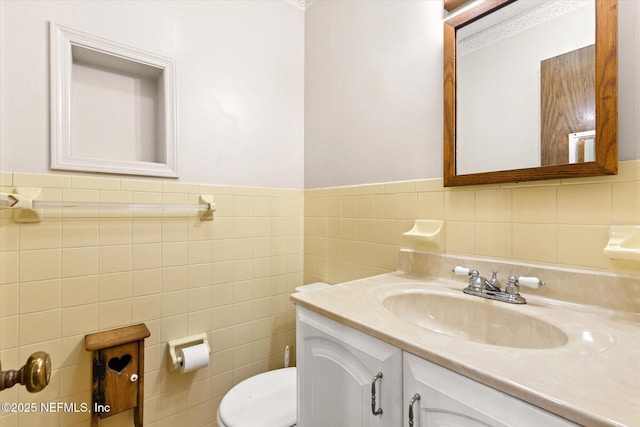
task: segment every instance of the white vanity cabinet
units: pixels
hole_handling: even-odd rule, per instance
[[[353,427],[398,427],[402,421],[402,350],[389,344],[298,306],[296,311],[297,321],[298,425],[306,427],[348,426]],[[377,374],[382,372],[382,377],[376,378]],[[372,400],[372,391],[376,393]],[[381,409],[382,413],[374,413]]]
[[[403,426],[426,427],[503,427],[509,426],[526,427],[561,427],[578,426],[573,423],[504,393],[431,362],[404,351],[403,360],[403,385],[405,406]],[[416,393],[420,396],[419,400],[414,399],[412,411],[414,424],[410,424],[409,413],[409,404]]]
[[[577,425],[567,420],[436,364],[302,307],[297,306],[298,426],[309,427],[345,426],[352,427],[412,426],[419,427],[568,427]],[[410,404],[416,393],[421,397],[412,404],[413,424],[410,424],[409,411]],[[372,383],[375,391],[375,401],[372,409]],[[382,414],[374,415],[373,411],[382,408]],[[382,377],[373,381],[380,371]]]

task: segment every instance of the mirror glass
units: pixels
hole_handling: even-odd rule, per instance
[[[528,0],[514,3],[459,30],[456,37],[457,111],[457,136],[456,153],[458,173],[462,174],[542,166],[541,125],[564,134],[564,139],[555,142],[568,144],[571,133],[595,130],[595,64],[593,55],[577,55],[577,61],[561,60],[584,47],[594,54],[595,32],[595,1],[566,2]],[[554,101],[561,102],[558,95],[546,103],[547,112],[543,115],[545,92],[565,88],[572,93],[560,94],[577,103],[563,113],[558,111],[562,106],[553,106]],[[570,163],[569,150],[564,149],[568,159],[553,158],[549,164]],[[582,72],[586,75],[579,86],[571,84],[573,79],[579,79]],[[500,126],[496,126],[494,117],[505,117]],[[561,64],[544,66],[555,60]],[[564,67],[569,68],[566,72],[560,72]]]
[[[588,0],[485,0],[445,22],[445,185],[458,185],[609,174],[617,172],[617,86],[616,37],[611,35],[611,28],[617,31],[617,10],[614,1]],[[603,101],[612,92],[605,89],[605,80],[616,88],[613,100]],[[605,25],[609,36],[616,40],[601,40]],[[604,132],[601,125],[612,120],[616,123]]]

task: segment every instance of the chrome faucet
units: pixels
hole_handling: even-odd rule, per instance
[[[495,291],[500,291],[500,284],[497,278],[497,271],[492,271],[492,276],[490,280],[484,279],[483,282],[484,288],[488,290]]]
[[[467,275],[469,279],[469,285],[463,289],[464,293],[484,298],[496,300],[509,303],[520,304],[526,303],[526,299],[519,294],[520,285],[535,288],[543,287],[546,284],[536,277],[520,277],[510,276],[504,290],[503,291],[497,277],[497,272],[493,271],[490,279],[481,276],[478,271],[459,266],[455,266],[451,271],[457,275]]]

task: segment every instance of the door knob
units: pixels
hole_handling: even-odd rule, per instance
[[[16,384],[20,384],[25,386],[29,392],[35,393],[44,389],[49,384],[51,373],[51,360],[49,355],[45,352],[40,351],[32,354],[28,359],[25,365],[18,370],[14,370],[0,371],[0,390],[14,386]]]

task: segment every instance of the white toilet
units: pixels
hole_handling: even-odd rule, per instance
[[[289,367],[270,371],[253,376],[235,385],[223,398],[218,409],[217,419],[219,427],[291,427],[296,425],[297,419],[297,412],[296,367]],[[320,282],[310,284],[297,287],[295,292],[306,292],[325,288],[331,285]]]

